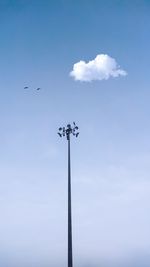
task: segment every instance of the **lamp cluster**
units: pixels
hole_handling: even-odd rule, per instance
[[[79,129],[78,126],[77,127],[74,121],[73,123],[73,128],[70,123],[69,125],[68,123],[67,127],[60,127],[59,130],[58,135],[61,137],[67,136],[66,137],[68,141],[71,133],[72,134],[77,137],[78,137],[79,134],[78,129]]]

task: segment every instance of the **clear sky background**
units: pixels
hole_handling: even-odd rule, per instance
[[[78,139],[72,137],[72,186],[74,266],[79,267],[143,267],[150,266],[150,131],[150,22],[150,1],[106,0],[0,0],[0,88],[1,92],[0,103],[0,244],[0,267],[48,267],[67,266],[67,141],[58,138],[57,129],[75,120],[81,130]],[[81,60],[88,61],[94,59],[97,55],[103,53],[115,58],[118,63],[129,75],[123,77],[111,78],[107,80],[88,82],[75,81],[69,74],[75,63]],[[23,90],[24,86],[29,86],[30,90]],[[36,87],[41,87],[42,91],[36,91]]]

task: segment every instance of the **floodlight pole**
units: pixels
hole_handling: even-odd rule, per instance
[[[72,220],[71,199],[71,170],[70,153],[70,133],[68,136],[68,165],[68,267],[73,267],[73,263],[72,250]]]
[[[75,124],[75,121],[72,128],[70,124],[67,125],[67,128],[63,127],[64,128],[59,128],[59,132],[58,133],[60,137],[65,136],[66,136],[68,143],[68,267],[73,267],[73,259],[72,242],[72,217],[71,200],[71,168],[70,143],[70,135],[71,133],[75,136],[77,137],[79,133],[80,132],[75,132],[79,129],[78,128]]]

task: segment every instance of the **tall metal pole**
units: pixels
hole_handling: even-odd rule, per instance
[[[70,153],[70,134],[68,137],[68,267],[73,267],[72,249],[72,220],[71,203],[71,170]]]
[[[60,137],[65,136],[67,137],[68,145],[68,267],[73,267],[73,259],[72,242],[72,217],[71,200],[71,165],[70,148],[70,135],[71,133],[75,136],[77,137],[79,133],[78,131],[77,133],[78,128],[75,123],[74,121],[73,124],[73,128],[69,123],[65,129],[65,127],[61,128],[60,126],[59,131],[58,133]]]

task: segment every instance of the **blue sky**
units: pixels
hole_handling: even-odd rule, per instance
[[[80,129],[80,135],[78,139],[72,139],[72,178],[73,234],[74,262],[75,266],[84,267],[114,266],[121,267],[127,266],[144,267],[150,265],[149,247],[150,247],[149,231],[150,219],[149,211],[150,195],[150,182],[149,178],[150,168],[150,128],[149,124],[150,110],[149,102],[150,96],[149,55],[150,39],[149,27],[150,23],[150,0],[134,1],[122,0],[98,1],[80,0],[72,1],[62,0],[54,1],[2,0],[0,4],[0,82],[1,86],[0,111],[1,132],[0,137],[0,209],[1,213],[0,228],[0,267],[29,267],[66,266],[67,258],[67,142],[57,137],[57,128],[75,120]],[[87,82],[75,81],[69,74],[72,70],[75,63],[83,60],[87,62],[94,59],[98,54],[106,54],[114,58],[118,63],[129,75],[123,77],[111,78],[107,80]],[[41,91],[35,91],[36,87],[42,87]],[[27,85],[29,90],[22,89]]]

